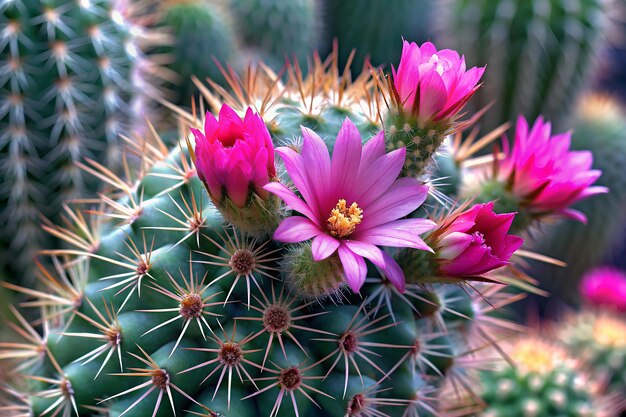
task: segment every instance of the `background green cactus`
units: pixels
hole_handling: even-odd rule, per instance
[[[323,32],[321,26],[322,19],[319,0],[295,0],[291,1],[271,0],[225,0],[226,4],[230,5],[233,15],[233,24],[244,46],[251,49],[251,54],[278,71],[284,64],[286,59],[305,62],[317,48]]]
[[[579,93],[583,90],[600,54],[609,26],[609,17],[615,14],[615,4],[600,0],[585,0],[573,2],[565,2],[557,0],[446,0],[438,3],[436,15],[439,19],[437,46],[472,52],[467,58],[469,67],[480,63],[490,69],[485,73],[484,84],[472,101],[476,110],[495,101],[494,107],[482,117],[481,126],[486,133],[507,121],[514,122],[519,114],[523,115],[529,120],[534,120],[539,114],[554,122],[559,130],[568,129],[567,119]]]
[[[105,163],[112,170],[120,165],[119,133],[127,133],[133,87],[130,82],[134,51],[128,29],[121,16],[112,9],[112,2],[101,0],[87,2],[66,0],[46,1],[28,0],[16,2],[3,2],[0,6],[0,68],[0,175],[2,182],[0,189],[0,238],[1,268],[6,269],[9,280],[18,280],[27,275],[32,276],[33,257],[40,245],[50,246],[51,242],[41,230],[42,216],[57,220],[63,202],[94,191],[97,184],[85,175],[76,163],[87,157]]]
[[[546,237],[536,240],[536,250],[565,262],[568,266],[562,267],[545,264],[537,265],[535,275],[541,279],[544,288],[567,301],[575,301],[577,297],[577,285],[584,273],[601,263],[604,259],[609,260],[619,247],[626,227],[626,180],[623,169],[626,156],[626,126],[624,110],[610,97],[591,95],[582,99],[576,112],[573,125],[572,149],[581,150],[589,150],[593,153],[594,161],[593,168],[603,170],[597,184],[609,187],[609,193],[579,203],[574,207],[586,214],[588,221],[586,225],[571,221],[564,221],[551,228],[546,228]]]
[[[192,75],[201,80],[209,78],[217,82],[224,82],[223,77],[215,60],[224,65],[233,61],[238,50],[238,39],[233,24],[233,20],[226,5],[214,0],[173,0],[164,2],[156,2],[152,5],[154,20],[152,28],[168,34],[169,38],[166,45],[158,46],[147,51],[148,55],[164,56],[163,74],[170,74],[170,81],[163,80],[163,96],[174,104],[189,107],[193,97],[199,97],[199,91],[192,80]]]
[[[343,1],[325,0],[324,15],[328,17],[328,22],[330,35],[328,41],[338,40],[340,61],[345,64],[353,49],[357,50],[354,57],[354,69],[360,69],[368,56],[374,66],[388,66],[393,63],[399,62],[401,51],[397,46],[402,39],[420,43],[429,40],[431,32],[432,10],[435,3],[431,0],[398,0],[391,3],[379,0],[347,0]]]
[[[505,348],[512,362],[499,361],[493,366],[478,372],[477,378],[482,388],[480,398],[484,403],[484,407],[477,415],[483,417],[524,417],[532,415],[538,417],[562,416],[566,417],[593,416],[615,416],[614,405],[608,397],[601,395],[602,385],[585,373],[583,364],[575,356],[571,356],[558,346],[532,336],[525,336]]]
[[[37,333],[14,311],[14,321],[31,336],[23,345],[0,345],[3,359],[23,358],[20,371],[29,381],[28,397],[13,399],[11,404],[37,414],[73,415],[74,404],[81,417],[104,411],[111,416],[171,416],[170,397],[177,416],[188,410],[206,415],[246,416],[294,416],[320,416],[320,411],[306,396],[323,406],[323,415],[357,417],[382,410],[388,414],[437,416],[438,392],[446,377],[454,378],[466,371],[465,355],[487,342],[480,337],[500,327],[490,315],[491,308],[512,301],[497,285],[477,284],[475,292],[453,286],[409,284],[403,295],[373,269],[360,297],[347,291],[334,294],[341,303],[302,298],[298,290],[280,279],[280,262],[286,250],[275,242],[252,241],[224,223],[196,175],[185,145],[168,152],[156,137],[132,142],[146,169],[137,181],[123,180],[97,166],[91,172],[114,187],[115,198],[103,197],[103,209],[93,214],[95,221],[80,217],[81,206],[72,207],[74,221],[53,230],[72,247],[44,252],[57,261],[40,270],[41,292],[8,285],[45,306],[42,333]],[[298,146],[300,124],[311,127],[324,137],[335,137],[345,116],[353,118],[367,139],[380,125],[376,101],[367,99],[373,85],[367,72],[352,82],[339,76],[335,54],[326,65],[318,60],[305,79],[295,67],[289,72],[286,86],[278,86],[270,69],[254,73],[255,82],[230,80],[254,88],[246,90],[250,103],[234,98],[225,90],[207,91],[206,99],[210,109],[225,102],[239,111],[251,104],[262,114],[277,143]],[[188,122],[197,126],[202,122],[188,115]],[[511,330],[511,325],[502,325],[500,330]]]
[[[623,318],[618,315],[613,316],[607,313],[588,311],[571,314],[559,323],[556,324],[559,338],[571,353],[580,357],[586,362],[590,370],[597,376],[606,380],[609,389],[622,396],[626,391],[626,374],[625,370],[626,358],[626,324]]]

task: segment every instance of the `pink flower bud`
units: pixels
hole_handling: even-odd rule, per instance
[[[442,223],[429,237],[427,241],[435,249],[441,275],[449,277],[468,277],[477,276],[508,264],[510,257],[523,244],[523,239],[517,236],[507,234],[515,215],[514,213],[502,214],[496,214],[493,210],[493,201],[485,204],[478,204],[459,214],[449,216]]]
[[[466,71],[465,59],[455,51],[449,49],[439,50],[430,42],[426,42],[420,47],[416,43],[404,41],[401,58],[397,71],[393,68],[393,83],[399,100],[405,111],[416,116],[421,124],[431,120],[437,122],[443,119],[454,119],[479,87],[478,83],[484,72],[485,68],[474,67]]]
[[[594,305],[601,306],[605,306],[621,312],[626,312],[626,273],[610,267],[600,267],[591,271],[584,276],[580,286],[580,290],[581,294],[585,300]]]
[[[195,163],[199,178],[203,181],[214,203],[220,203],[226,195],[237,207],[244,207],[248,201],[251,191],[263,199],[267,199],[269,194],[263,187],[272,179],[276,177],[276,172],[274,162],[274,150],[270,134],[262,118],[249,107],[243,121],[232,108],[225,104],[220,109],[219,120],[207,111],[203,133],[197,129],[191,129],[196,139],[196,146],[195,150],[196,158]]]

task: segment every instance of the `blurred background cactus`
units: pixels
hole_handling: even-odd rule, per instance
[[[365,62],[367,56],[373,66],[383,66],[389,69],[390,64],[399,62],[400,52],[396,46],[402,38],[421,44],[431,38],[433,7],[436,2],[431,0],[398,0],[391,3],[379,0],[349,0],[343,1],[325,0],[324,16],[328,24],[329,41],[338,40],[340,63],[345,64],[354,49],[354,69],[360,69]],[[331,48],[329,42],[326,48]]]
[[[127,133],[133,87],[130,81],[136,51],[128,28],[110,1],[29,1],[3,2],[0,6],[0,119],[0,175],[2,179],[0,190],[0,232],[2,267],[11,281],[19,281],[28,276],[33,276],[33,259],[38,248],[50,246],[51,241],[40,227],[43,218],[59,220],[63,202],[82,196],[91,196],[100,184],[85,175],[78,163],[89,157],[114,170],[121,165],[119,135]]]
[[[611,27],[610,19],[615,17],[617,2],[601,0],[562,1],[557,0],[448,0],[437,3],[438,28],[436,38],[442,46],[468,52],[468,65],[488,65],[484,86],[472,100],[476,110],[494,102],[493,107],[482,118],[481,125],[485,132],[489,131],[506,122],[513,122],[520,114],[533,121],[539,114],[553,121],[558,130],[567,130],[572,106],[581,92],[585,90],[602,54],[607,34]]]
[[[278,71],[284,66],[287,59],[291,61],[296,60],[304,64],[312,56],[312,52],[318,49],[320,42],[324,37],[328,36],[324,30],[320,0],[294,0],[290,1],[274,0],[229,0],[232,9],[234,26],[252,59],[257,61],[261,61]]]
[[[553,416],[576,417],[582,416],[607,417],[614,416],[616,412],[616,403],[605,393],[602,380],[588,374],[582,361],[574,354],[570,355],[565,349],[537,336],[525,336],[510,343],[505,348],[510,361],[481,359],[489,362],[484,369],[476,373],[477,381],[481,387],[481,393],[479,399],[487,405],[477,415],[481,417],[516,417],[539,416],[544,417]]]

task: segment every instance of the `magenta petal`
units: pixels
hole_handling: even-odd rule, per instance
[[[440,111],[444,106],[447,100],[447,92],[443,81],[440,75],[434,70],[426,72],[421,80],[420,85],[419,116],[419,120],[428,120],[436,113]]]
[[[362,286],[365,281],[367,273],[367,269],[366,264],[363,258],[355,254],[345,245],[340,245],[338,249],[338,253],[344,269],[344,273],[348,284],[355,293],[359,293]]]
[[[249,179],[244,174],[240,166],[235,166],[230,172],[226,180],[226,184],[225,184],[228,197],[233,201],[233,203],[239,207],[244,207],[248,198],[249,188]]]
[[[313,240],[312,245],[312,249],[313,259],[316,261],[320,261],[327,258],[333,254],[338,248],[340,244],[338,240],[326,234],[318,234]]]
[[[283,200],[288,207],[304,215],[317,224],[317,219],[314,213],[304,201],[295,195],[296,194],[286,186],[278,182],[271,182],[262,187],[266,190],[276,195]]]
[[[360,135],[355,125],[346,117],[338,134],[333,151],[332,160],[332,175],[331,179],[333,188],[344,192],[349,193],[356,178],[356,173],[358,173],[361,161],[362,145]]]
[[[347,239],[342,242],[344,244],[353,252],[357,255],[371,260],[374,264],[378,265],[382,264],[384,261],[382,254],[384,252],[376,246],[372,244],[367,243],[355,240],[351,240]]]
[[[273,239],[283,242],[290,243],[295,243],[305,241],[323,233],[318,227],[307,218],[299,216],[294,216],[286,218],[282,221],[274,233]]]
[[[406,148],[401,148],[384,155],[376,160],[368,167],[364,167],[362,162],[358,176],[361,180],[354,188],[355,201],[359,202],[362,206],[366,207],[378,198],[390,188],[397,178],[401,171],[405,161],[406,155]]]
[[[381,131],[376,135],[368,140],[363,147],[362,153],[361,164],[359,170],[360,172],[366,167],[368,167],[375,161],[379,158],[385,155],[385,150],[384,131]]]
[[[291,148],[282,147],[275,150],[281,157],[285,165],[285,167],[291,179],[313,212],[317,217],[319,214],[319,210],[316,196],[309,179],[308,171],[301,156]]]
[[[302,132],[304,141],[301,153],[303,162],[307,170],[315,174],[309,176],[309,181],[318,200],[319,207],[326,207],[329,203],[327,199],[331,172],[331,161],[327,147],[323,140],[314,132],[308,128],[302,127]]]
[[[401,219],[372,228],[354,234],[354,238],[364,242],[376,245],[395,247],[408,247],[432,252],[432,249],[421,239],[419,235],[434,228],[436,224],[430,220],[422,219]]]
[[[460,232],[453,232],[444,237],[440,242],[441,249],[438,254],[440,258],[445,259],[453,259],[459,255],[465,250],[467,249],[472,242],[472,236],[468,234]]]
[[[378,265],[384,273],[389,281],[403,294],[405,290],[405,279],[404,272],[398,264],[390,255],[383,251],[384,265]]]
[[[421,184],[418,179],[405,177],[398,179],[384,195],[365,209],[363,222],[360,226],[361,230],[377,226],[400,218],[409,214],[418,208],[425,200],[428,193],[428,187]]]
[[[560,214],[561,214],[565,217],[579,222],[586,225],[587,223],[587,218],[585,214],[577,210],[569,208],[562,210]]]

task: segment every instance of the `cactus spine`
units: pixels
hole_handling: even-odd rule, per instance
[[[95,184],[86,178],[77,163],[87,157],[102,162],[112,169],[119,165],[121,155],[117,136],[127,128],[131,94],[130,75],[133,63],[131,39],[123,20],[108,1],[29,1],[5,2],[0,6],[0,21],[3,28],[0,41],[0,109],[0,129],[3,133],[0,142],[0,176],[2,180],[0,191],[2,253],[8,259],[2,259],[2,268],[10,268],[10,279],[17,279],[31,272],[34,253],[46,239],[39,226],[42,216],[58,220],[63,202],[94,190]]]

